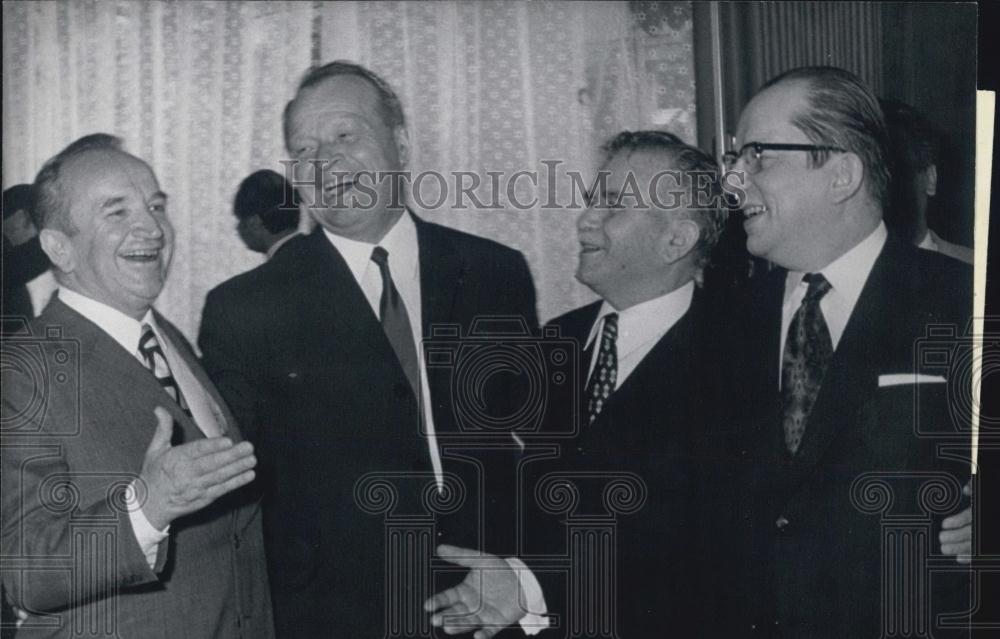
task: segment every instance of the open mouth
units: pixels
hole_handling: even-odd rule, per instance
[[[743,208],[743,212],[745,216],[748,220],[756,217],[766,212],[767,211],[767,207],[763,205],[748,205]]]
[[[580,254],[590,254],[598,252],[602,250],[602,247],[596,244],[580,241]]]
[[[152,248],[148,249],[132,249],[120,252],[119,255],[121,258],[134,263],[150,263],[158,261],[162,250],[161,248]]]

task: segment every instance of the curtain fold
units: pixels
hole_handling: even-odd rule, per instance
[[[723,47],[724,108],[728,133],[734,133],[740,112],[750,98],[763,84],[786,70],[802,66],[824,65],[841,67],[855,73],[879,96],[883,91],[882,8],[879,3],[859,2],[764,2],[730,3],[724,2],[719,5]],[[708,148],[710,138],[703,135],[702,143]],[[708,51],[699,49],[699,55],[708,55]],[[699,104],[699,108],[706,108],[710,105]]]
[[[151,163],[170,199],[169,212],[177,231],[177,248],[168,283],[157,306],[190,337],[196,336],[205,293],[220,282],[260,263],[260,257],[244,249],[236,234],[230,205],[240,179],[260,167],[283,171],[282,110],[306,68],[313,63],[347,58],[370,67],[397,88],[409,119],[413,173],[467,171],[482,181],[476,196],[497,208],[454,210],[453,201],[425,212],[428,219],[497,240],[525,252],[533,271],[542,318],[548,318],[594,298],[574,277],[576,261],[575,220],[584,205],[580,196],[573,208],[571,171],[591,180],[599,162],[598,145],[623,128],[667,128],[694,142],[694,84],[690,2],[611,2],[146,2],[85,0],[78,2],[4,2],[3,186],[31,181],[44,160],[81,135],[101,131],[122,135],[129,150]],[[537,184],[518,178],[510,198],[505,181],[518,171],[538,171]],[[493,193],[490,171],[505,173],[499,193]],[[437,182],[426,178],[424,202],[433,201]],[[544,162],[557,162],[553,187]]]

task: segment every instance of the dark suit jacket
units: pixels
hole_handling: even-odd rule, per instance
[[[448,436],[459,431],[451,396],[453,367],[435,367],[428,376],[445,473],[462,485],[441,499],[433,489],[433,476],[426,437],[421,428],[417,402],[381,325],[340,255],[318,227],[312,234],[292,240],[266,264],[230,280],[208,293],[199,341],[209,373],[258,446],[265,491],[265,533],[279,635],[288,637],[379,636],[401,615],[429,633],[421,602],[442,584],[430,585],[424,556],[445,539],[471,547],[495,549],[500,528],[484,524],[487,506],[509,509],[510,497],[482,485],[501,479],[480,469],[490,465],[475,455],[464,459],[447,451]],[[417,219],[424,336],[430,335],[432,324],[457,324],[462,332],[444,341],[456,346],[477,316],[518,315],[532,328],[536,324],[534,288],[523,256],[499,244]],[[407,526],[417,528],[403,549],[388,547]],[[415,574],[393,567],[417,561]],[[502,516],[512,529],[514,516],[509,510]]]
[[[532,566],[544,566],[547,557],[566,557],[573,543],[566,524],[598,529],[613,520],[616,540],[607,548],[576,544],[582,554],[574,563],[577,567],[594,558],[603,567],[597,590],[574,591],[561,571],[538,569],[549,611],[559,616],[558,629],[545,632],[555,637],[579,636],[596,627],[622,638],[662,636],[668,630],[683,634],[695,625],[691,581],[696,570],[695,537],[700,534],[691,521],[693,490],[693,452],[715,405],[709,394],[715,386],[708,381],[714,373],[710,344],[715,320],[703,290],[697,290],[690,310],[659,340],[607,402],[594,424],[586,424],[584,389],[587,384],[590,350],[583,350],[602,303],[596,302],[552,320],[563,336],[577,341],[580,349],[576,412],[581,419],[577,437],[561,443],[557,458],[524,463],[525,503],[536,510],[524,519],[525,555],[533,559]],[[553,494],[550,482],[556,476],[570,477],[578,492],[578,504],[567,513],[541,507],[538,494]],[[549,397],[567,406],[572,402],[553,387]],[[618,498],[620,507],[608,507]],[[619,487],[611,493],[604,492],[611,486]]]
[[[928,546],[915,548],[916,556],[939,551],[937,536],[940,519],[965,507],[956,493],[968,478],[968,424],[951,412],[958,383],[968,383],[968,372],[947,365],[958,358],[971,312],[971,270],[954,260],[909,246],[890,236],[864,287],[827,370],[797,455],[791,459],[784,447],[779,388],[781,310],[786,272],[777,268],[756,282],[742,311],[726,332],[737,375],[729,385],[733,415],[721,425],[731,425],[731,464],[717,475],[720,491],[707,501],[717,518],[711,528],[722,534],[714,540],[720,568],[715,594],[723,597],[716,620],[727,624],[719,636],[759,634],[787,637],[877,637],[884,619],[902,624],[906,605],[917,606],[916,596],[884,594],[881,570],[895,538],[886,538],[894,517],[909,517],[922,532],[905,539]],[[919,605],[936,613],[968,608],[967,574],[935,572],[930,580],[931,599]],[[916,373],[948,377],[948,383],[881,385],[881,376]],[[925,340],[928,325],[947,324],[958,333]],[[937,481],[939,504],[921,491]],[[956,569],[953,558],[940,558],[942,567]],[[935,626],[935,636],[949,636]],[[928,360],[921,352],[938,353]]]
[[[31,325],[32,336],[4,340],[4,360],[2,477],[4,586],[17,605],[33,614],[17,637],[109,636],[134,637],[273,637],[273,631],[258,504],[239,491],[171,524],[168,538],[161,544],[152,570],[137,543],[121,498],[123,489],[138,476],[156,425],[155,406],[168,407],[175,421],[175,441],[192,440],[205,436],[166,393],[149,371],[105,332],[55,298]],[[219,404],[229,437],[240,439],[239,430],[181,334],[158,314],[157,323],[206,391]]]

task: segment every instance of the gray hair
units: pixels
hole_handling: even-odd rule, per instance
[[[56,229],[68,234],[75,234],[77,230],[70,219],[69,204],[64,196],[60,177],[63,165],[69,160],[93,150],[122,150],[122,141],[119,137],[104,133],[95,133],[80,138],[70,144],[56,155],[45,162],[38,174],[33,185],[35,200],[31,212],[32,221],[37,229],[50,228]]]

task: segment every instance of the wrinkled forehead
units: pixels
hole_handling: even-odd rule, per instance
[[[314,85],[301,90],[295,96],[290,107],[290,118],[293,124],[299,124],[319,116],[325,116],[334,113],[359,116],[375,120],[381,120],[377,90],[365,79],[349,75],[342,75],[327,78]]]
[[[80,154],[68,160],[61,169],[61,188],[63,196],[73,201],[98,199],[102,197],[123,197],[134,196],[145,200],[152,197],[160,192],[159,184],[151,168],[143,161],[127,153],[112,149],[94,149]]]

